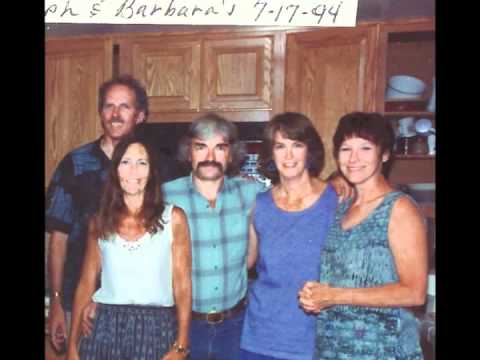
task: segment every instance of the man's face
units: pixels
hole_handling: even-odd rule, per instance
[[[223,177],[230,161],[230,146],[221,134],[214,134],[207,139],[193,138],[191,145],[191,153],[190,153],[193,171],[193,175],[200,180],[214,181]]]
[[[134,91],[124,85],[113,85],[106,93],[103,107],[100,114],[105,136],[114,141],[118,141],[133,132],[135,126],[143,121],[145,117],[144,112],[136,109],[136,100]]]

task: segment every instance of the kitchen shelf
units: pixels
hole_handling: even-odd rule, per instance
[[[419,111],[394,111],[396,112],[390,111],[385,111],[383,115],[387,117],[402,116],[414,116],[431,117],[435,117],[435,113],[431,112]]]
[[[427,155],[429,154],[424,155],[410,154],[405,155],[401,154],[394,154],[394,156],[393,156],[395,160],[411,160],[416,159],[414,160],[421,159],[435,159],[435,155]]]

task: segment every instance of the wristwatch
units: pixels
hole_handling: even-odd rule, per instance
[[[175,351],[175,352],[183,354],[185,357],[189,355],[190,351],[190,349],[186,347],[180,345],[175,341],[172,346]]]

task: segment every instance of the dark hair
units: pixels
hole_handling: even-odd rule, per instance
[[[147,143],[135,137],[130,137],[119,142],[115,148],[112,157],[112,163],[108,173],[101,200],[99,209],[96,216],[96,229],[102,238],[107,239],[116,232],[123,217],[128,214],[128,210],[124,200],[123,193],[118,174],[118,167],[122,158],[131,144],[141,144],[147,152],[149,164],[149,174],[147,182],[142,206],[138,217],[142,222],[146,230],[152,234],[163,228],[162,214],[164,210],[164,206],[163,197],[160,185],[160,179],[157,168],[157,160],[154,153]]]
[[[394,130],[389,120],[379,113],[357,112],[352,112],[340,118],[337,128],[333,137],[333,155],[337,160],[340,147],[346,139],[354,137],[359,137],[370,141],[380,147],[380,154],[393,154],[393,148],[395,140]],[[387,162],[383,163],[383,171],[388,173],[392,160],[392,155]]]
[[[321,139],[309,118],[300,113],[294,112],[286,112],[274,116],[267,124],[264,130],[264,137],[260,153],[258,165],[258,169],[261,174],[267,177],[275,184],[280,180],[278,171],[273,161],[273,151],[274,139],[276,132],[279,132],[285,137],[291,140],[299,141],[307,145],[307,169],[311,177],[318,177],[323,169],[324,163],[324,147]]]
[[[230,151],[231,161],[228,165],[226,171],[226,175],[231,176],[239,174],[241,166],[246,156],[245,144],[238,139],[238,131],[235,124],[222,117],[217,114],[212,112],[197,118],[192,122],[185,136],[179,141],[178,155],[177,157],[179,161],[190,164],[191,143],[194,138],[204,139],[209,137],[212,134],[218,134],[223,136],[230,146]]]
[[[149,112],[148,105],[148,99],[146,91],[143,85],[136,79],[130,75],[124,74],[109,80],[100,85],[99,89],[98,102],[98,112],[101,113],[104,105],[106,95],[110,88],[116,85],[122,85],[127,87],[132,90],[135,94],[135,105],[137,110],[144,112],[145,116],[145,121],[148,117]]]

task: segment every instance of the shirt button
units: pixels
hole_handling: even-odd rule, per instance
[[[214,243],[213,248],[216,248],[216,245]]]
[[[218,266],[214,266],[214,269],[218,269]]]
[[[218,290],[218,287],[213,288],[216,290]]]

